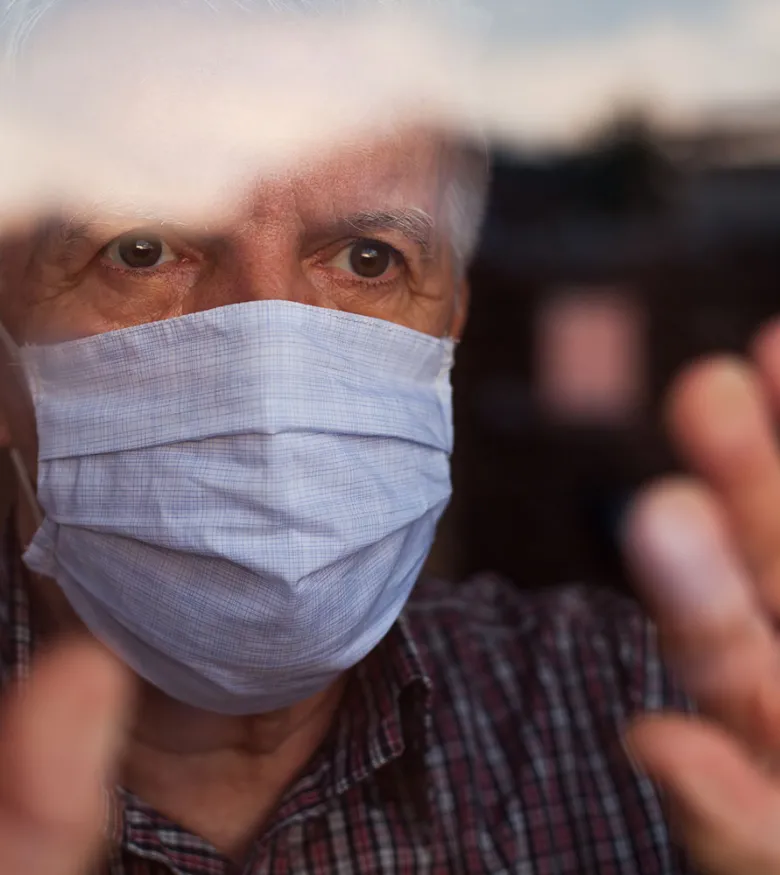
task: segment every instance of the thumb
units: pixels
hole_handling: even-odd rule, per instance
[[[780,790],[772,779],[729,734],[716,725],[680,715],[648,715],[637,720],[627,733],[625,741],[630,756],[667,794],[673,816],[672,824],[680,833],[688,849],[705,871],[727,875],[776,875],[780,870]]]
[[[122,744],[129,699],[129,684],[123,668],[105,650],[93,643],[74,642],[63,645],[45,655],[33,669],[28,682],[13,691],[0,711],[0,875],[75,875],[85,870],[98,854],[105,813],[104,787],[111,778]]]

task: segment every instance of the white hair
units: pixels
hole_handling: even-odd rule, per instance
[[[458,156],[444,192],[443,214],[452,250],[458,266],[464,271],[475,253],[485,209],[489,175],[487,152],[483,145],[463,147],[455,143]],[[343,14],[349,10],[380,8],[455,8],[466,0],[150,0],[153,10],[163,6],[203,12],[236,12],[257,13],[266,12],[315,17],[332,13]],[[107,0],[0,0],[0,42],[6,63],[14,64],[24,53],[25,46],[36,30],[46,18],[63,7],[83,10],[91,1],[96,8],[105,7]],[[113,0],[121,6],[126,0]]]
[[[475,255],[486,210],[490,171],[487,150],[483,142],[473,146],[458,146],[459,158],[455,171],[451,176],[445,195],[444,212],[448,226],[453,253],[457,264],[461,270],[465,271]]]

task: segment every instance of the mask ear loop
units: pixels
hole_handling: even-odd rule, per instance
[[[9,452],[10,458],[16,473],[20,488],[33,516],[36,526],[40,527],[43,522],[44,516],[37,498],[37,494],[26,465],[18,449],[12,447]],[[18,347],[16,343],[2,324],[0,322],[0,341],[5,349],[11,361],[20,366]]]

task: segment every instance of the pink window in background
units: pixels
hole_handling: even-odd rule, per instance
[[[645,329],[644,310],[631,294],[621,289],[596,287],[573,287],[554,292],[541,306],[537,313],[535,356],[537,397],[545,414],[555,419],[584,424],[620,425],[631,419],[644,403],[646,384]]]

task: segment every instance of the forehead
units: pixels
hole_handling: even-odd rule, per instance
[[[424,212],[438,227],[444,184],[451,172],[452,148],[441,134],[409,129],[378,138],[353,142],[295,159],[282,171],[264,174],[236,190],[227,199],[228,207],[216,207],[212,215],[192,223],[173,211],[148,211],[142,203],[118,204],[108,199],[63,209],[45,222],[35,221],[37,245],[57,243],[60,237],[70,238],[97,226],[104,232],[157,221],[219,233],[230,232],[237,225],[242,225],[249,214],[255,220],[272,223],[293,213],[303,222],[319,223],[373,211],[414,210]]]
[[[348,144],[323,154],[309,156],[297,162],[286,171],[259,181],[248,193],[247,199],[262,207],[263,202],[272,203],[274,195],[291,194],[300,211],[330,209],[336,212],[352,212],[379,206],[389,208],[414,206],[434,212],[445,173],[447,151],[441,138],[427,132],[407,131],[377,139]]]

